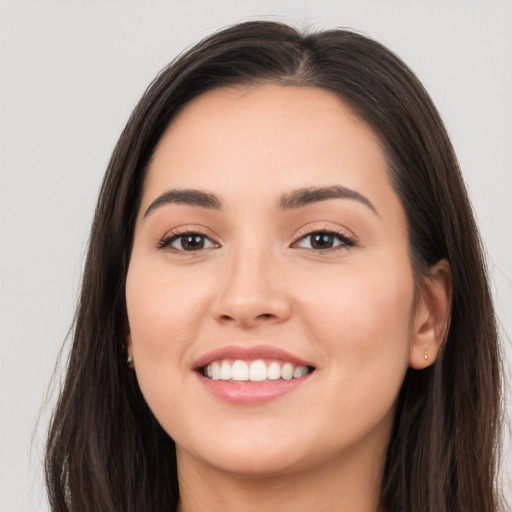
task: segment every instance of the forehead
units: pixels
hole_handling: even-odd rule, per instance
[[[214,89],[196,98],[186,105],[172,121],[159,142],[148,170],[142,206],[167,188],[176,187],[208,189],[228,194],[244,192],[247,197],[260,198],[274,190],[276,194],[288,188],[341,184],[367,194],[385,190],[392,194],[387,175],[386,157],[377,136],[370,127],[355,114],[353,110],[334,93],[317,88],[273,85],[259,85]]]

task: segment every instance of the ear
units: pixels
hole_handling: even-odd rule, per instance
[[[134,367],[133,352],[133,347],[131,335],[130,331],[129,330],[125,336],[125,343],[126,351],[127,363],[131,369]]]
[[[417,303],[414,321],[414,329],[409,361],[409,366],[415,369],[423,369],[431,365],[438,357],[444,344],[449,328],[450,322],[453,284],[452,275],[449,263],[443,259],[432,267],[429,274],[424,280]]]

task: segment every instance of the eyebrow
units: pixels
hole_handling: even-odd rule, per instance
[[[351,189],[338,185],[333,186],[302,188],[282,195],[278,202],[279,209],[286,210],[294,209],[318,202],[331,199],[350,199],[358,201],[371,209],[378,216],[378,212],[370,200],[360,193]],[[148,216],[151,212],[160,207],[169,204],[185,204],[193,206],[197,206],[208,209],[221,210],[221,202],[219,198],[210,192],[194,189],[172,189],[163,193],[151,203],[144,213],[144,217]]]
[[[332,186],[305,188],[299,189],[282,195],[278,204],[281,209],[286,210],[298,208],[314,203],[331,199],[350,199],[358,201],[371,209],[374,213],[378,215],[376,208],[367,197],[356,191],[339,185]]]
[[[165,192],[155,199],[146,210],[144,214],[144,217],[148,216],[151,212],[159,207],[169,204],[185,204],[193,206],[197,206],[208,209],[221,210],[221,201],[213,194],[208,192],[195,189],[172,189]]]

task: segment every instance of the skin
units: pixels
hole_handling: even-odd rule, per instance
[[[423,368],[434,361],[443,342],[449,310],[450,281],[448,264],[439,262],[415,299],[415,285],[409,255],[406,217],[399,199],[389,183],[384,153],[375,134],[335,94],[318,89],[271,85],[216,89],[189,102],[167,129],[157,147],[145,181],[126,285],[129,331],[126,341],[143,395],[162,426],[176,442],[182,512],[198,511],[309,510],[377,511],[384,460],[393,421],[396,398],[408,366]],[[206,391],[192,365],[206,353],[230,345],[250,346],[263,343],[283,349],[313,365],[315,370],[297,390],[266,403],[245,405],[227,403]],[[333,198],[286,210],[278,207],[280,196],[302,187],[344,186],[364,196],[375,209],[354,198]],[[144,214],[155,199],[174,188],[207,191],[221,200],[220,210],[185,204],[163,203]],[[179,237],[172,246],[158,247],[163,239],[188,232],[205,235],[203,250],[183,251]],[[312,248],[309,233],[338,231],[351,240],[349,245],[334,237],[334,247],[324,251]]]

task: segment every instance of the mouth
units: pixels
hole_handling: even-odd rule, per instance
[[[197,369],[201,375],[206,378],[215,381],[224,381],[238,383],[256,383],[281,381],[286,381],[303,378],[314,371],[314,367],[312,366],[279,359],[263,359],[262,358],[253,360],[247,359],[217,359]]]
[[[231,345],[206,354],[195,362],[193,368],[206,390],[218,399],[236,405],[247,405],[265,403],[292,393],[306,385],[317,368],[311,363],[285,351],[270,345],[247,346],[239,345]]]

